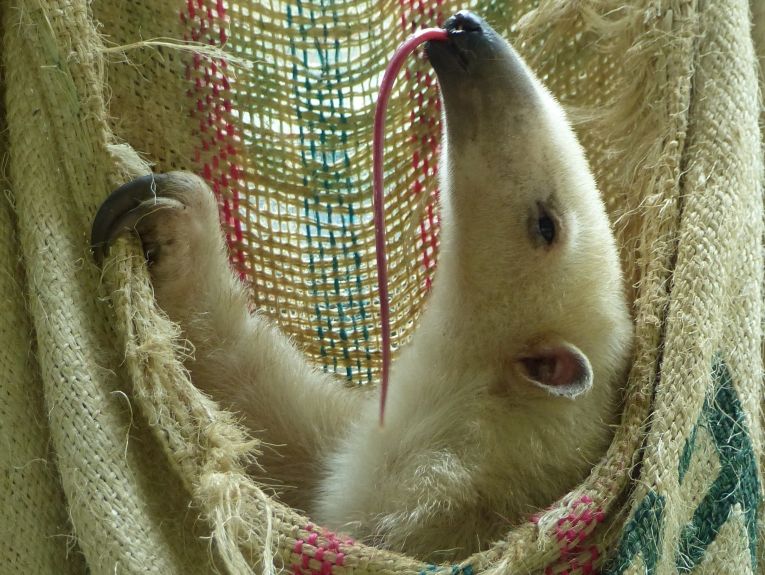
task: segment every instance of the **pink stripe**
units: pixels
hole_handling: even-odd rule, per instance
[[[210,185],[218,198],[231,260],[241,279],[246,279],[246,260],[243,248],[243,230],[240,212],[240,189],[244,189],[243,170],[239,160],[241,143],[236,126],[226,120],[232,109],[230,81],[226,73],[227,63],[223,60],[218,60],[195,53],[191,63],[187,65],[186,76],[190,80],[194,77],[193,88],[188,93],[193,100],[191,111],[192,116],[199,118],[199,141],[194,153],[194,159],[202,176]],[[180,12],[180,19],[188,28],[183,38],[220,46],[227,41],[227,19],[223,0],[186,0],[185,9]],[[215,135],[211,138],[204,137],[211,132]]]
[[[293,552],[296,556],[291,565],[292,575],[331,575],[334,566],[345,566],[345,555],[341,550],[340,544],[353,545],[353,540],[347,539],[341,541],[336,534],[325,529],[317,529],[313,524],[308,524],[303,528],[309,535],[304,539],[298,539],[293,546]],[[314,566],[318,564],[318,568]]]
[[[418,123],[429,126],[429,133],[422,138],[421,146],[429,145],[431,157],[437,158],[440,129],[440,116],[441,102],[437,92],[429,89],[435,83],[433,74],[418,71],[416,79],[418,84],[424,84],[428,96],[426,102],[423,98],[423,92],[415,93],[414,89],[410,90],[408,96],[411,102],[414,98],[418,102],[417,109],[410,112],[410,120],[413,130]],[[432,288],[431,274],[436,262],[428,253],[436,254],[439,227],[437,217],[433,209],[433,201],[438,202],[439,190],[437,186],[428,205],[427,214],[420,223],[420,237],[422,244],[422,264],[426,273],[424,289],[426,293]],[[426,22],[437,23],[443,21],[442,0],[426,3],[420,2],[415,3],[410,0],[398,0],[402,10],[401,17],[401,25],[405,34]],[[423,179],[436,178],[438,164],[429,157],[422,158],[416,149],[413,159],[413,169],[416,175],[420,173]],[[424,189],[420,180],[416,176],[413,193],[417,195]],[[413,132],[412,139],[415,144],[417,137]],[[406,78],[410,76],[409,70],[406,70]]]
[[[574,501],[569,505],[570,511],[567,515],[559,519],[553,529],[553,534],[559,544],[559,557],[557,561],[546,568],[545,574],[581,572],[583,574],[594,574],[595,564],[601,555],[596,545],[584,546],[585,541],[590,533],[605,519],[605,513],[590,497],[585,495]]]

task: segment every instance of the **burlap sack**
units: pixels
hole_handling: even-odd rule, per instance
[[[0,212],[0,285],[5,303],[0,318],[0,411],[3,519],[0,541],[0,571],[10,573],[246,573],[287,569],[295,573],[675,573],[751,573],[764,566],[762,452],[763,209],[758,92],[748,6],[743,0],[542,1],[469,3],[510,37],[576,120],[613,217],[634,301],[637,342],[622,421],[607,455],[578,489],[486,551],[454,566],[434,566],[364,546],[327,531],[275,500],[243,471],[259,445],[189,383],[176,330],[155,308],[140,253],[132,242],[121,242],[102,273],[91,262],[86,239],[95,208],[113,186],[148,170],[189,169],[204,175],[219,194],[233,262],[252,287],[252,302],[268,311],[320,364],[358,384],[374,381],[380,362],[369,178],[372,109],[380,74],[394,47],[414,28],[437,24],[463,4],[443,3],[150,1],[14,0],[1,6],[4,110],[0,146],[6,193]],[[438,113],[432,75],[426,62],[413,60],[394,95],[388,140],[389,246],[396,344],[406,342],[433,277],[438,247],[437,172]]]

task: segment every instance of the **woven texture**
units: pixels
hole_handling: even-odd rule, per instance
[[[5,375],[0,381],[0,573],[273,573],[283,568],[297,575],[360,573],[550,573],[592,574],[755,573],[765,568],[763,481],[763,205],[757,69],[748,4],[741,0],[474,1],[467,3],[513,42],[573,117],[601,186],[619,240],[632,298],[637,335],[634,362],[626,387],[624,415],[607,455],[582,485],[495,545],[457,565],[436,566],[364,546],[312,524],[309,519],[279,503],[245,472],[260,446],[188,381],[177,329],[156,310],[142,257],[134,242],[121,241],[103,273],[92,264],[86,239],[94,212],[111,188],[148,170],[188,169],[205,177],[218,195],[232,262],[251,287],[252,304],[267,311],[318,364],[356,384],[374,383],[381,362],[371,206],[371,128],[376,89],[388,57],[414,28],[436,25],[463,5],[451,2],[144,0],[12,0],[2,4],[0,146],[4,200],[0,208],[0,367]],[[425,60],[414,58],[396,85],[387,126],[386,188],[394,343],[406,343],[437,270],[439,102],[433,74]]]

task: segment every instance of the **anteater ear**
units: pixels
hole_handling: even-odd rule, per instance
[[[592,369],[588,358],[575,346],[567,342],[546,342],[537,345],[521,355],[516,362],[516,368],[522,377],[553,395],[567,397],[572,399],[588,391],[592,387],[593,381]]]

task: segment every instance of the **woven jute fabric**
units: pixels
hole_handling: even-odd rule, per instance
[[[3,309],[0,315],[0,365],[3,371],[0,398],[0,506],[3,516],[0,526],[0,556],[3,564],[12,565],[14,571],[32,573],[82,573],[83,565],[79,554],[67,552],[75,546],[67,519],[66,507],[59,481],[54,452],[49,448],[49,436],[44,407],[43,390],[35,355],[35,340],[25,302],[26,280],[16,235],[10,182],[4,168],[0,175],[0,184],[4,192],[0,205],[0,297]],[[0,102],[0,155],[7,157],[7,128],[3,106]],[[0,74],[0,89],[4,83]]]
[[[391,573],[755,573],[765,568],[763,475],[763,204],[758,79],[749,5],[742,0],[546,0],[444,2],[145,0],[11,0],[2,4],[0,142],[3,194],[0,210],[0,502],[0,573],[273,573],[286,569],[296,574]],[[194,388],[182,363],[189,350],[155,304],[143,259],[134,239],[120,240],[102,271],[94,265],[88,248],[89,223],[109,190],[142,172],[184,169],[200,173],[217,193],[232,263],[251,288],[252,305],[266,311],[318,364],[357,385],[375,384],[380,362],[370,185],[372,113],[381,73],[396,46],[417,27],[432,26],[464,6],[479,12],[512,41],[571,114],[598,178],[619,241],[635,318],[636,344],[621,420],[608,453],[579,487],[487,550],[456,565],[433,565],[363,545],[327,530],[282,504],[247,473],[261,448],[235,420]],[[388,124],[386,193],[394,341],[400,347],[410,336],[437,270],[439,108],[435,80],[425,59],[413,57],[395,87]]]

